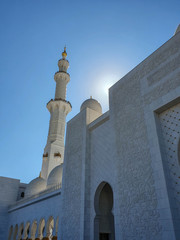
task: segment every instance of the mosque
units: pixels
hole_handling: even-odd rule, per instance
[[[21,183],[18,179],[0,177],[0,240],[103,240],[180,240],[180,24],[174,36],[110,88],[109,93],[109,111],[103,113],[99,102],[91,98],[82,103],[79,113],[67,123],[65,146],[64,139],[67,114],[71,111],[71,103],[66,100],[66,87],[70,80],[70,76],[67,72],[69,65],[66,50],[62,53],[62,57],[58,62],[59,71],[55,73],[54,77],[56,84],[55,98],[50,100],[46,105],[50,113],[50,119],[48,136],[42,159],[42,166],[40,175],[28,184]]]

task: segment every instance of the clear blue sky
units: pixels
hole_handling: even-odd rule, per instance
[[[103,0],[80,1],[42,0],[1,0],[0,6],[0,105],[0,175],[19,179],[23,182],[28,182],[39,175],[41,169],[43,149],[46,143],[50,116],[45,104],[54,96],[55,88],[54,73],[58,70],[57,62],[66,43],[70,65],[69,72],[71,76],[71,80],[67,88],[67,99],[72,103],[73,109],[66,119],[68,120],[78,113],[81,103],[91,95],[101,103],[104,112],[108,110],[108,99],[106,88],[119,79],[170,38],[174,33],[177,26],[180,22],[180,0],[165,1],[155,0],[148,1],[142,0],[111,1]]]

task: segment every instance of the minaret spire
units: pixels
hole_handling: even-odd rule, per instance
[[[69,63],[66,59],[67,56],[66,47],[64,47],[64,51],[62,53],[62,58],[58,62],[59,71],[55,73],[54,78],[56,85],[55,98],[50,100],[47,104],[47,107],[51,115],[50,120],[49,127],[49,131],[46,146],[44,150],[42,168],[41,172],[41,176],[46,179],[53,168],[59,165],[63,162],[64,154],[64,138],[66,119],[67,114],[71,111],[71,106],[70,102],[66,101],[66,86],[70,80],[70,76],[67,72],[68,66],[69,68]]]
[[[63,53],[62,51],[62,55],[63,59],[66,59],[67,55],[66,49],[66,45],[65,44],[64,51]]]

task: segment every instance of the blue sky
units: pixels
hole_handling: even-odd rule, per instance
[[[23,182],[28,182],[38,176],[41,169],[43,151],[47,138],[50,116],[45,104],[54,97],[55,89],[54,73],[58,70],[57,62],[66,43],[68,56],[70,64],[69,72],[71,76],[71,80],[67,87],[67,99],[73,104],[72,112],[67,116],[67,121],[77,114],[83,101],[91,95],[102,104],[103,112],[108,111],[108,101],[107,88],[117,81],[170,38],[172,37],[180,20],[180,0],[167,1],[115,0],[110,1],[104,0],[79,1],[43,0],[14,0],[10,1],[2,0],[0,4],[0,101],[0,146],[1,160],[0,175],[19,179]]]

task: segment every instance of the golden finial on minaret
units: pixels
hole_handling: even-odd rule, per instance
[[[64,52],[62,52],[62,56],[64,60],[67,56],[66,47],[66,46],[64,48]]]

